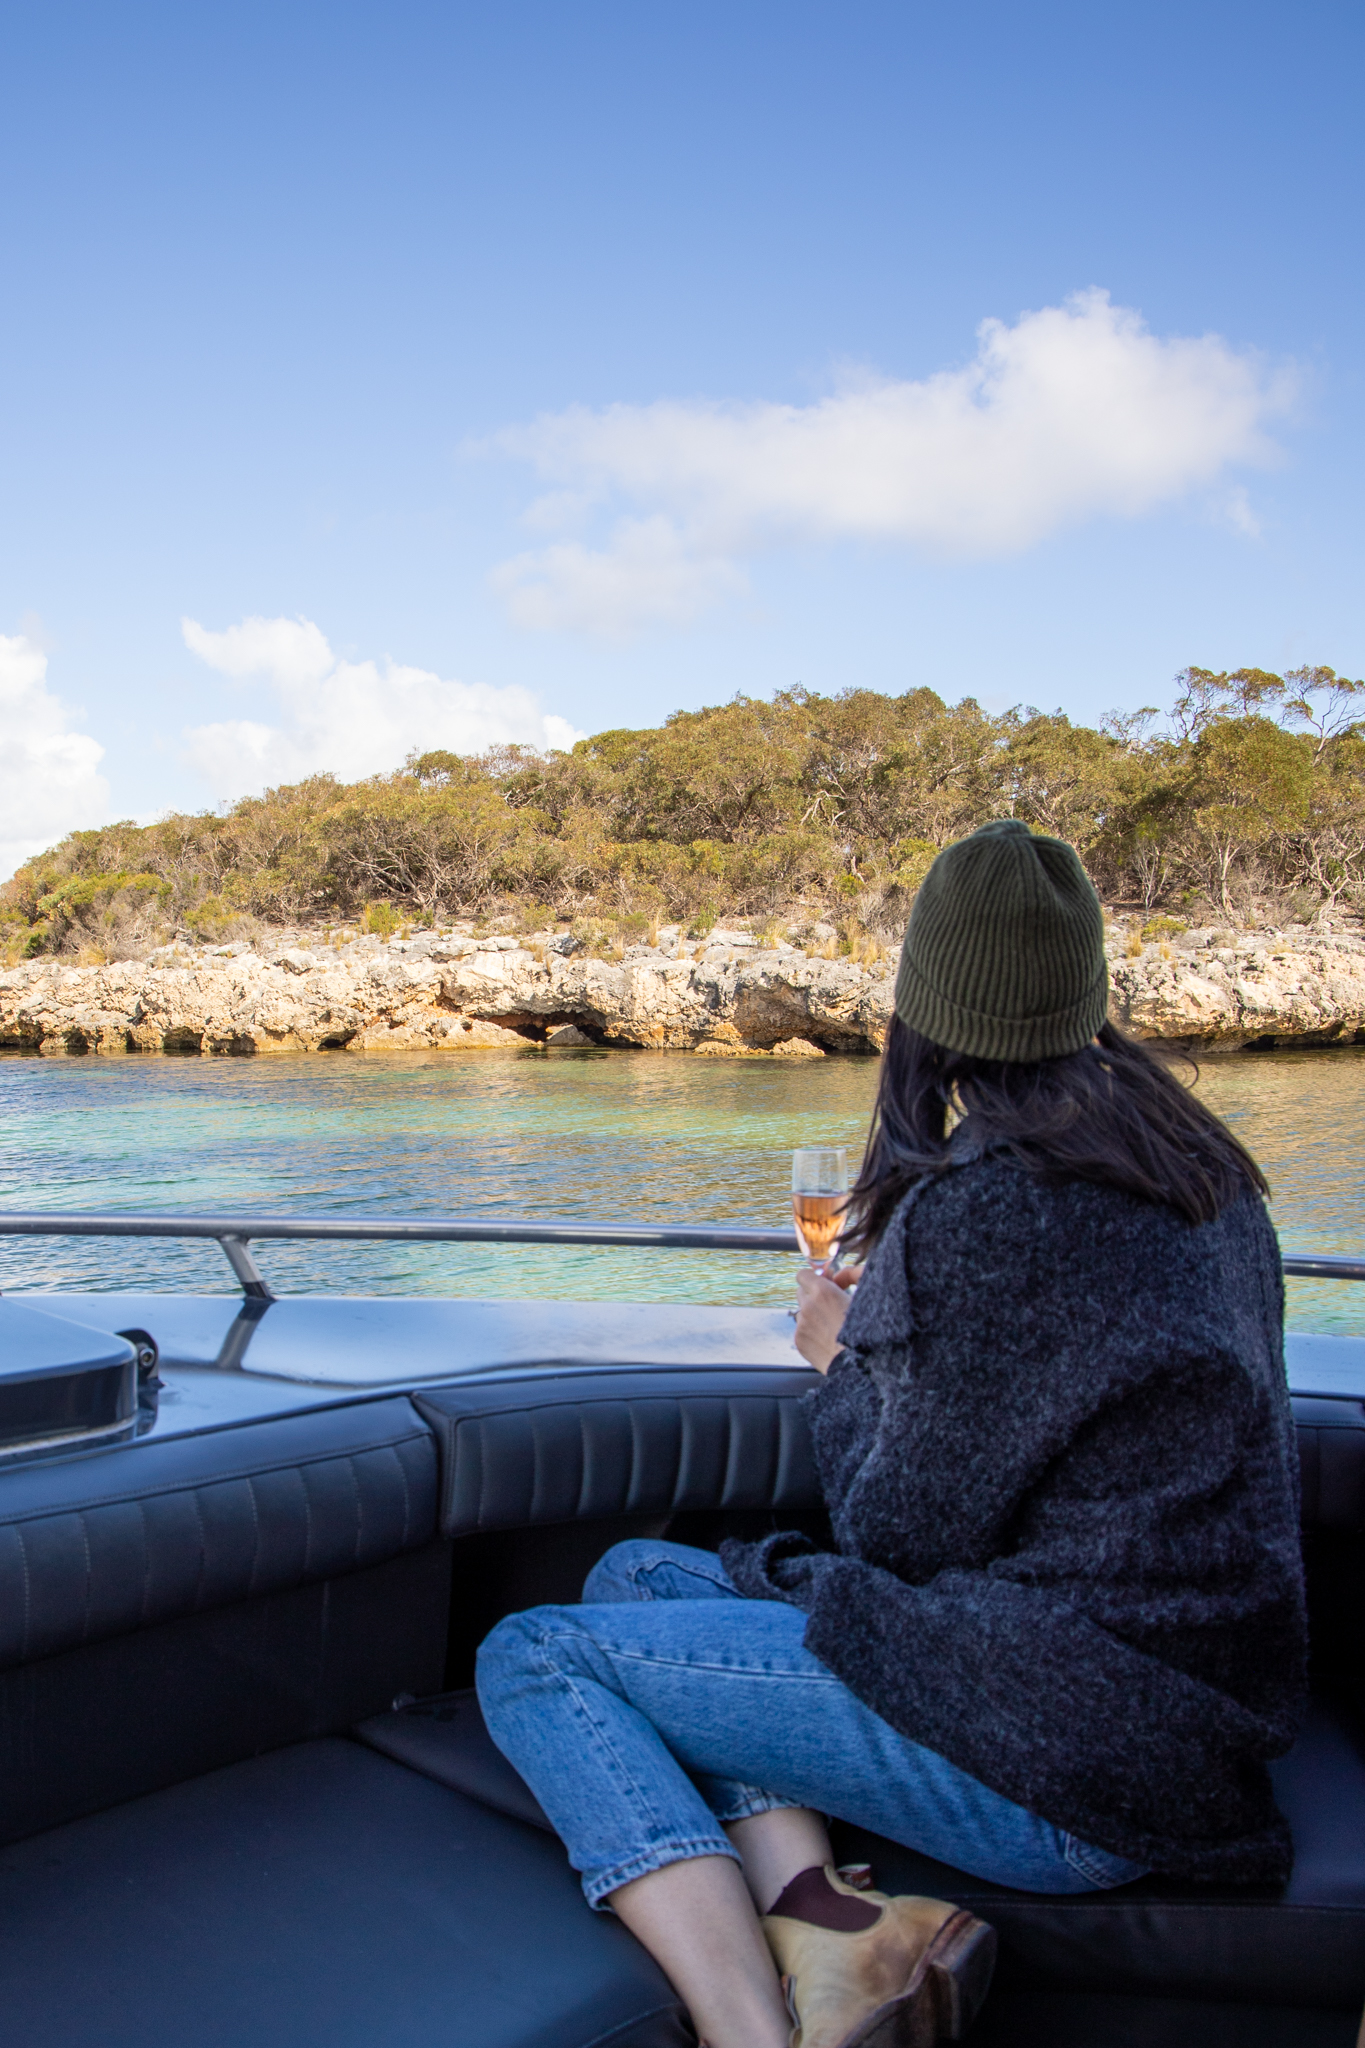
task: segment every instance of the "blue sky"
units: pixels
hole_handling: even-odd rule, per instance
[[[319,766],[353,774],[395,767],[409,745],[548,740],[790,684],[934,689],[1097,716],[1109,707],[1165,702],[1178,667],[1325,663],[1362,673],[1361,11],[1357,5],[807,5],[804,0],[359,5],[71,6],[55,0],[1,21],[0,229],[8,288],[0,346],[0,867],[73,826],[218,801]]]

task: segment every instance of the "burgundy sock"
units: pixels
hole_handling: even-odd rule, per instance
[[[788,1883],[771,1909],[772,1914],[791,1918],[832,1931],[857,1932],[873,1925],[880,1916],[881,1908],[837,1891],[830,1883],[822,1866],[810,1866]]]

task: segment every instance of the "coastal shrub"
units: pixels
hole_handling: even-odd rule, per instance
[[[384,938],[391,937],[398,930],[402,920],[387,900],[380,900],[365,903],[360,918],[361,928],[364,932]]]
[[[254,928],[255,921],[225,899],[221,893],[215,892],[184,912],[180,921],[192,937],[199,943],[217,944],[249,934]]]
[[[144,952],[169,934],[166,918],[174,887],[157,873],[116,871],[77,872],[61,876],[46,871],[32,883],[28,904],[18,892],[11,893],[10,904],[28,912],[28,930],[23,952],[30,958],[47,951],[77,954],[83,949],[97,948],[105,958]]]
[[[561,753],[505,745],[464,757],[442,749],[412,755],[400,770],[348,784],[322,773],[214,811],[76,833],[24,865],[0,893],[3,950],[76,954],[82,945],[136,953],[174,936],[220,939],[259,925],[353,925],[382,934],[456,919],[523,932],[584,917],[617,921],[595,943],[628,937],[622,919],[677,923],[696,938],[737,917],[784,929],[840,926],[850,915],[884,948],[895,943],[927,868],[941,847],[989,819],[1008,816],[1073,841],[1107,901],[1141,914],[1144,934],[1162,917],[1192,925],[1308,915],[1365,898],[1365,686],[1315,666],[1281,676],[1257,669],[1181,671],[1168,719],[1150,710],[1107,717],[1094,729],[1030,705],[990,714],[970,696],[953,705],[921,685],[894,696],[854,687],[826,697],[800,688],[673,715],[656,729],[604,731]]]

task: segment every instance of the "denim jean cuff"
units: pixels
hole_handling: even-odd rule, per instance
[[[738,1853],[723,1834],[681,1840],[657,1846],[636,1856],[608,1871],[584,1877],[582,1883],[586,1900],[596,1910],[607,1910],[607,1898],[610,1893],[626,1884],[675,1862],[713,1856],[724,1856],[736,1862],[740,1861]]]

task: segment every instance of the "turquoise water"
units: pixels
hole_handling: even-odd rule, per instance
[[[791,1147],[815,1141],[861,1145],[876,1077],[873,1060],[723,1062],[623,1051],[528,1051],[446,1055],[79,1059],[0,1058],[0,1208],[509,1216],[600,1221],[785,1224]],[[794,1261],[771,1255],[517,1247],[260,1245],[256,1256],[277,1289],[771,1303],[790,1299]],[[1199,1088],[1262,1160],[1274,1187],[1276,1220],[1287,1249],[1365,1252],[1365,1047],[1324,1052],[1251,1055],[1205,1062]],[[169,1241],[0,1239],[0,1284],[7,1288],[148,1286],[229,1292],[235,1286],[217,1247]],[[1365,1332],[1365,1284],[1291,1282],[1291,1321],[1299,1327]]]

